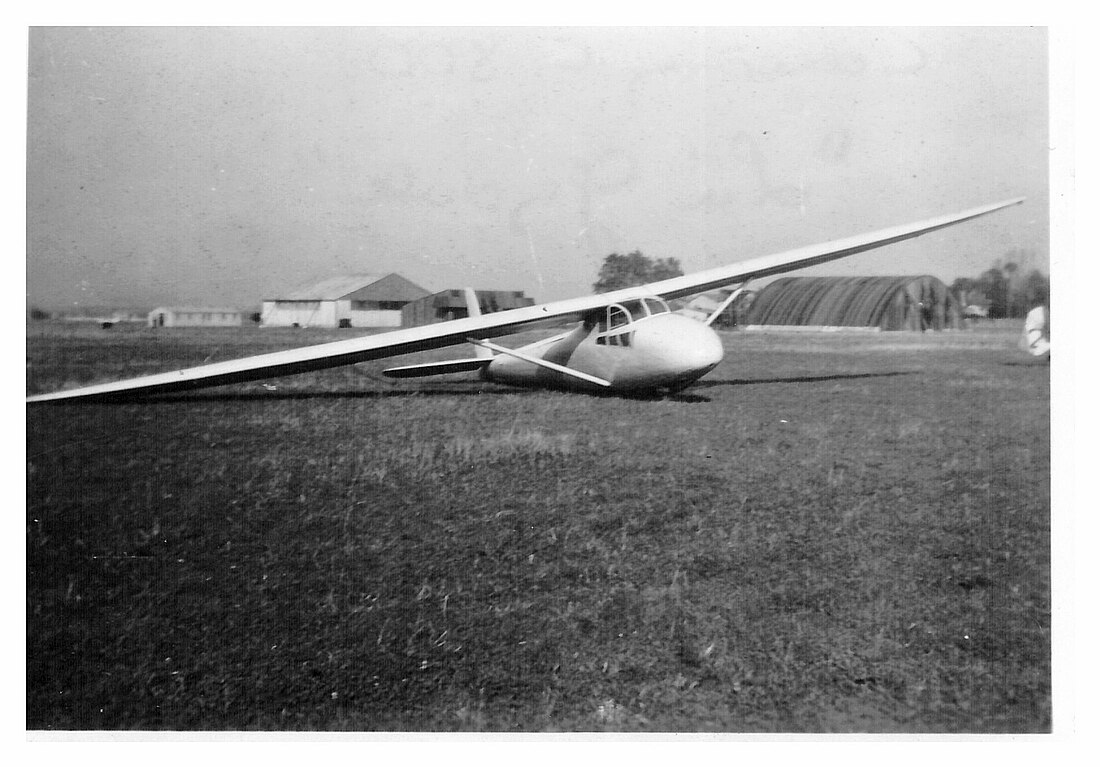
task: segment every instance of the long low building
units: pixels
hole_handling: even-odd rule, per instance
[[[366,274],[338,276],[297,288],[278,297],[263,300],[260,325],[288,327],[345,327],[368,328],[401,327],[402,309],[409,302],[430,295],[428,291],[395,273],[386,275]]]
[[[148,313],[147,320],[148,327],[240,327],[243,322],[243,312],[239,309],[220,307],[157,307]]]

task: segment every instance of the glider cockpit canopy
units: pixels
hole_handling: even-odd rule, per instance
[[[597,335],[595,341],[597,345],[630,346],[631,332],[633,324],[650,316],[672,313],[666,302],[655,295],[618,303],[611,303],[600,309],[592,311],[585,316],[585,326],[588,331],[596,330]]]
[[[585,324],[600,334],[619,329],[651,316],[670,313],[670,309],[666,302],[656,296],[651,296],[617,303],[611,303],[600,309],[588,313],[585,317]]]

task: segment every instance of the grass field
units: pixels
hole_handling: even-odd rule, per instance
[[[1050,728],[1049,368],[1015,350],[1017,327],[962,332],[854,334],[726,333],[726,362],[682,396],[664,399],[601,397],[500,387],[461,377],[398,383],[379,377],[383,363],[130,403],[35,406],[27,410],[27,728],[40,729],[859,732],[1047,732]],[[28,326],[28,393],[350,336],[355,331],[150,330],[36,323]]]

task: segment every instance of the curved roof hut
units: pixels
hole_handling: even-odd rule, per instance
[[[962,309],[957,298],[940,279],[929,276],[900,276],[868,277],[789,277],[776,280],[759,291],[750,309],[746,324],[839,327],[876,327],[882,330],[932,330],[955,329],[961,327]]]

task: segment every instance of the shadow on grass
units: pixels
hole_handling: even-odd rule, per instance
[[[450,396],[473,396],[511,394],[533,394],[536,390],[501,388],[480,388],[472,384],[468,386],[451,385],[413,389],[376,390],[268,391],[233,392],[197,391],[146,395],[124,394],[87,397],[36,403],[38,407],[47,406],[98,405],[165,404],[211,402],[238,402],[342,400],[376,400],[388,398]]]
[[[1042,359],[1038,358],[1020,361],[1005,361],[1001,363],[1003,366],[1014,367],[1041,368],[1049,368],[1050,364],[1050,360],[1049,357]]]
[[[137,396],[119,395],[41,403],[47,405],[123,405],[139,403],[153,404],[215,402],[314,401],[330,399],[351,400],[377,400],[389,398],[455,396],[535,395],[540,392],[560,390],[553,386],[532,388],[486,386],[480,382],[472,382],[468,385],[446,384],[413,389],[316,391],[190,392],[172,394]],[[583,396],[640,401],[671,401],[689,404],[710,403],[711,399],[696,390],[725,386],[738,386],[785,383],[807,383],[840,380],[895,377],[913,375],[916,371],[894,371],[890,372],[779,377],[752,379],[727,379],[700,381],[690,385],[690,390],[672,393],[657,391],[626,391],[594,392],[562,389]]]
[[[708,388],[722,386],[738,386],[764,384],[789,383],[807,383],[838,380],[897,377],[902,376],[915,375],[917,371],[891,371],[893,372],[799,376],[747,379],[729,379],[702,381],[694,384],[693,388]]]
[[[576,392],[574,389],[573,393],[596,398],[648,402],[670,401],[690,404],[707,403],[713,401],[708,397],[683,391],[676,392],[658,391],[618,391],[604,392],[596,391]]]
[[[125,400],[103,400],[100,404],[119,404],[146,401],[152,403],[221,402],[248,402],[340,399],[338,400],[376,400],[389,398],[453,396],[488,396],[506,394],[534,394],[537,390],[496,388],[484,389],[471,387],[449,386],[417,389],[404,389],[364,391],[358,390],[330,391],[258,392],[250,393],[204,393],[152,396],[140,400],[136,398]]]
[[[303,401],[332,399],[351,400],[377,400],[391,398],[453,396],[532,396],[553,391],[565,391],[576,396],[645,401],[672,401],[688,403],[704,403],[712,401],[707,397],[689,393],[637,392],[595,392],[547,387],[516,388],[506,387],[481,388],[456,386],[452,386],[417,389],[397,389],[390,391],[317,391],[230,393],[193,393],[154,395],[142,398],[137,397],[93,400],[86,400],[96,404],[117,405],[141,402],[150,403],[228,402]]]

